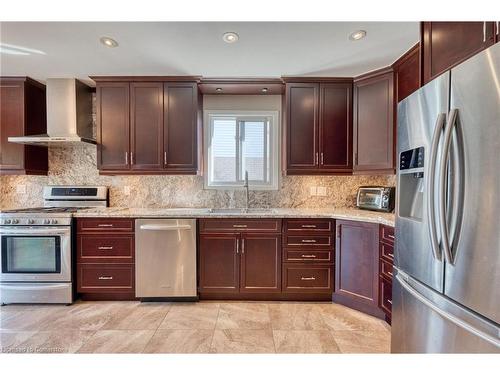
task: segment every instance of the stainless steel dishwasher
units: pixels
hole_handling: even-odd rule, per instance
[[[136,219],[135,224],[136,285],[136,296],[144,300],[167,299],[197,299],[196,266],[196,220],[190,219]]]

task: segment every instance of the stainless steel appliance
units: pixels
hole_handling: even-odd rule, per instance
[[[392,212],[394,208],[394,204],[395,188],[393,187],[362,186],[358,190],[356,204],[358,208],[363,209],[378,211],[388,212]]]
[[[497,44],[438,77],[401,102],[398,107],[398,184],[396,224],[395,273],[393,288],[392,339],[392,352],[500,352],[500,194],[500,45]]]
[[[76,211],[78,207],[86,207],[107,206],[107,187],[46,186],[44,190],[44,203],[47,207],[0,211],[0,300],[1,304],[14,303],[71,303],[73,299],[72,268],[72,213]],[[70,205],[75,207],[65,207]]]
[[[136,285],[136,296],[143,300],[166,299],[197,299],[196,270],[196,220],[190,219],[137,219],[135,223]]]

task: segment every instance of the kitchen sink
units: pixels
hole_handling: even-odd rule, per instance
[[[269,208],[251,208],[247,209],[243,208],[213,208],[215,209],[210,209],[210,213],[219,214],[270,214],[275,213],[275,209]]]

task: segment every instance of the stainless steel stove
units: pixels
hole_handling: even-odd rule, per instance
[[[73,253],[72,248],[73,240],[72,217],[76,211],[92,207],[104,207],[108,205],[108,188],[100,186],[46,186],[43,191],[44,199],[44,207],[0,211],[0,262],[1,266],[0,281],[0,300],[1,304],[14,303],[72,303],[73,299],[72,266]]]

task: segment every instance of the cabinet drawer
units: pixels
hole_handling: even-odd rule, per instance
[[[134,283],[135,279],[134,272],[134,264],[79,264],[77,268],[77,286],[78,292],[107,292],[111,291],[130,292],[134,292]]]
[[[380,274],[386,277],[390,280],[392,280],[393,274],[393,265],[389,262],[386,261],[382,259],[380,261]]]
[[[322,246],[324,247],[328,247],[332,246],[332,237],[334,236],[328,235],[312,235],[314,234],[309,235],[303,234],[305,235],[291,235],[285,234],[283,242],[284,246],[291,246],[296,247],[294,246],[309,247],[318,247]]]
[[[317,232],[332,232],[333,225],[331,220],[327,219],[321,220],[323,219],[313,220],[293,219],[289,219],[284,221],[284,232],[302,232],[306,231]]]
[[[237,232],[241,231],[276,232],[281,232],[281,219],[202,219],[200,222],[200,232]]]
[[[379,284],[380,288],[380,307],[386,314],[390,315],[392,311],[392,283],[382,277],[381,276]]]
[[[283,264],[283,291],[292,292],[329,292],[333,291],[333,265],[317,265]]]
[[[381,225],[380,228],[380,239],[388,243],[393,244],[394,244],[394,238],[395,240],[394,233],[394,227],[387,226],[385,225]]]
[[[77,262],[81,263],[108,262],[113,262],[134,263],[134,234],[119,234],[115,235],[111,234],[86,234],[77,236]]]
[[[77,219],[77,232],[93,232],[98,231],[102,232],[107,231],[112,232],[116,231],[125,232],[134,232],[134,219],[108,218],[85,218],[83,219]]]
[[[333,252],[330,250],[318,250],[296,249],[292,249],[284,248],[283,253],[283,257],[284,261],[289,262],[333,262]]]
[[[379,246],[380,248],[380,257],[390,263],[393,264],[394,258],[394,246],[383,242],[380,242]]]

